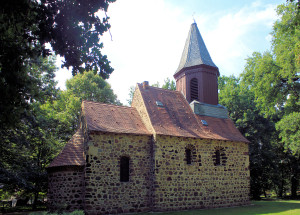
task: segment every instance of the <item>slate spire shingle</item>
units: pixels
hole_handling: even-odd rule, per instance
[[[212,60],[204,42],[196,23],[194,22],[191,26],[188,35],[182,55],[179,65],[178,69],[177,69],[175,74],[177,73],[184,68],[200,65],[202,65],[202,64],[218,68],[217,67]]]

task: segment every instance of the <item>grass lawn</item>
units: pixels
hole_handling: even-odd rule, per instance
[[[252,204],[248,206],[237,207],[231,208],[224,208],[204,210],[183,211],[173,212],[158,212],[152,213],[154,212],[144,213],[138,213],[135,215],[270,215],[274,214],[279,215],[300,215],[300,200],[275,200],[273,201],[252,201]],[[36,215],[47,215],[47,211],[41,212],[34,212],[26,211],[28,212],[7,213],[7,215],[23,215],[27,214]]]
[[[300,200],[277,200],[275,201],[252,201],[252,204],[248,206],[237,207],[231,208],[224,208],[204,210],[182,211],[177,212],[151,213],[140,213],[136,215],[194,215],[269,215],[273,214],[280,215],[300,215]]]

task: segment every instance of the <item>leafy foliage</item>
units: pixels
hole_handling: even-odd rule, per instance
[[[54,101],[49,101],[41,106],[42,115],[47,118],[58,122],[55,128],[57,135],[57,137],[60,141],[65,142],[69,140],[76,130],[78,125],[78,121],[81,110],[81,106],[82,100],[87,100],[91,101],[121,105],[117,97],[113,92],[109,84],[102,78],[98,75],[92,71],[81,74],[78,74],[71,79],[66,82],[66,91],[59,91],[58,98]]]
[[[127,101],[129,105],[130,106],[131,106],[133,97],[134,96],[135,88],[134,86],[130,86],[128,96],[129,96],[129,100],[128,98]]]
[[[176,90],[176,85],[174,80],[171,81],[170,78],[166,78],[164,81],[164,84],[162,86],[163,89]]]
[[[220,91],[219,96],[219,102],[228,108],[230,118],[234,121],[236,126],[241,132],[251,143],[249,145],[251,184],[251,196],[255,199],[259,199],[261,194],[272,188],[272,183],[274,175],[274,169],[276,158],[272,144],[274,140],[275,124],[265,118],[260,112],[254,100],[254,93],[250,90],[248,85],[241,83],[239,78],[232,76],[228,77],[222,76],[219,79],[219,87]]]
[[[81,101],[85,99],[107,103],[120,104],[107,82],[97,74],[92,71],[79,74],[67,81],[67,90],[63,91],[57,90],[54,78],[55,67],[53,58],[36,61],[40,64],[32,65],[28,70],[36,82],[36,97],[39,100],[32,100],[29,105],[29,109],[23,112],[21,121],[12,128],[4,128],[0,130],[0,184],[4,185],[3,190],[0,192],[4,194],[18,192],[23,195],[34,195],[36,204],[40,192],[47,192],[47,177],[46,168],[74,133],[78,125],[78,120],[81,108]]]
[[[166,78],[164,81],[164,83],[161,88],[171,90],[176,90],[176,85],[173,79],[171,82],[170,78]],[[128,93],[129,99],[127,99],[128,104],[131,105],[135,90],[135,87],[134,86],[130,86],[129,91],[129,95]],[[160,83],[158,82],[155,83],[150,86],[156,87],[160,88]]]
[[[63,0],[59,1],[53,0],[1,0],[0,33],[0,93],[1,91],[0,109],[1,115],[0,120],[0,124],[11,125],[18,121],[24,108],[28,108],[28,101],[36,99],[32,91],[35,86],[34,80],[26,68],[34,63],[38,57],[44,57],[50,54],[50,50],[46,48],[46,44],[50,44],[54,52],[65,58],[64,67],[72,67],[73,75],[86,70],[92,70],[106,80],[113,71],[106,56],[101,54],[101,49],[103,45],[100,41],[100,37],[110,28],[106,14],[109,4],[115,0]],[[103,19],[98,11],[102,12]]]
[[[56,140],[55,135],[50,128],[56,127],[52,122],[38,115],[39,111],[39,105],[45,102],[46,99],[50,100],[55,99],[57,92],[55,88],[56,84],[53,79],[56,68],[54,65],[55,58],[39,58],[34,63],[27,67],[27,70],[35,84],[34,88],[31,89],[35,99],[30,100],[30,105],[28,109],[22,112],[20,121],[17,122],[13,128],[9,127],[1,127],[0,132],[0,183],[4,185],[2,192],[19,192],[23,195],[34,194],[34,207],[36,204],[39,193],[42,191],[47,192],[47,176],[45,168],[57,153],[60,149],[62,145]]]
[[[300,128],[300,112],[294,112],[285,116],[276,124],[276,128],[279,132],[279,137],[281,138],[282,142],[287,144],[284,145],[286,150],[291,150],[298,158],[300,155]]]

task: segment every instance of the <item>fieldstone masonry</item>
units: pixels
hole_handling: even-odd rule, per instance
[[[65,168],[58,168],[53,171],[48,171],[48,187],[52,187],[48,191],[48,202],[49,202],[48,206],[49,210],[61,210],[59,209],[70,211],[78,209],[79,210],[84,210],[83,204],[84,182],[84,175],[83,168],[73,167],[67,167]]]
[[[249,203],[249,191],[250,187],[249,180],[249,168],[248,143],[210,140],[205,140],[189,138],[182,138],[166,136],[157,136],[155,147],[155,164],[154,209],[158,211],[171,210],[181,210],[201,208],[207,208],[224,207],[240,205],[244,205]],[[223,148],[227,155],[227,162],[217,166],[214,165],[214,157],[216,148]],[[185,163],[185,148],[190,145],[194,145],[196,154],[195,159],[192,160],[192,164]]]
[[[85,212],[91,214],[112,213],[110,214],[121,213],[149,211],[152,204],[151,200],[152,190],[152,152],[151,154],[152,144],[150,136],[140,136],[121,134],[103,134],[99,135],[95,134],[91,134],[86,151],[87,161],[85,173],[85,185],[86,189],[85,198]],[[129,182],[120,182],[120,159],[122,156],[126,156],[130,158],[129,167],[130,171]]]

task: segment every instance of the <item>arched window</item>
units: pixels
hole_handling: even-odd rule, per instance
[[[123,182],[128,182],[129,180],[129,159],[130,161],[129,157],[123,156],[122,158],[121,156],[120,163],[120,181]]]
[[[194,145],[188,144],[185,148],[185,156],[184,160],[186,163],[187,164],[193,164],[193,162],[197,162],[198,161],[197,158],[196,149]]]
[[[225,148],[221,147],[216,147],[212,157],[213,157],[213,161],[215,166],[225,166],[227,161],[227,158],[225,152]]]
[[[191,149],[187,148],[185,150],[186,158],[186,162],[187,164],[191,164],[192,162],[192,158]]]
[[[194,79],[191,79],[190,83],[190,87],[191,101],[196,100],[198,100],[198,80],[196,78],[192,78]]]

